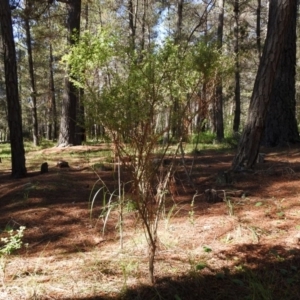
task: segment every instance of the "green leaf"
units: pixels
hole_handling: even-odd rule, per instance
[[[206,246],[203,246],[203,248],[204,252],[208,253],[212,251],[212,249]]]
[[[279,212],[278,211],[277,216],[282,217],[284,216],[284,212]]]
[[[239,271],[243,271],[244,269],[243,265],[237,265],[239,266],[235,266],[235,269]]]
[[[254,205],[257,207],[264,205],[263,204],[263,202],[258,202]]]
[[[206,268],[207,264],[206,266],[206,263],[202,262],[200,264],[199,262],[196,266],[196,270],[204,270],[202,269]]]

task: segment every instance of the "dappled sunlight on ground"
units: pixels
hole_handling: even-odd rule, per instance
[[[17,228],[22,225],[26,226],[24,241],[28,246],[2,261],[2,286],[0,290],[0,299],[161,299],[211,299],[250,299],[250,295],[256,295],[256,299],[300,299],[300,152],[296,149],[282,149],[278,151],[266,151],[266,160],[250,173],[232,174],[229,182],[220,182],[217,175],[230,168],[233,152],[202,150],[196,157],[186,156],[186,166],[189,170],[193,166],[192,178],[198,191],[194,191],[184,171],[179,166],[159,227],[158,236],[159,240],[155,264],[156,288],[148,284],[148,249],[138,214],[133,210],[126,211],[124,217],[123,249],[120,248],[119,215],[118,210],[113,210],[107,219],[100,217],[103,201],[100,193],[93,203],[91,192],[96,181],[100,178],[112,192],[117,188],[116,175],[113,168],[102,170],[92,167],[98,162],[102,162],[103,158],[95,145],[87,151],[86,147],[51,148],[28,154],[27,163],[34,159],[34,165],[26,178],[15,180],[10,179],[6,169],[0,173],[0,229]],[[213,189],[218,193],[218,202],[210,202],[205,191]],[[39,174],[39,164],[47,160],[49,164],[49,173]],[[55,162],[61,159],[67,160],[71,168],[57,168]],[[102,186],[98,182],[92,195]],[[107,147],[102,146],[102,151],[107,151]],[[126,183],[126,172],[122,177]],[[273,275],[266,280],[266,274]],[[77,151],[83,155],[76,156]]]

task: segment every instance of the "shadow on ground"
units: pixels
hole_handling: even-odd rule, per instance
[[[286,249],[279,245],[274,247],[268,248],[258,245],[249,244],[236,247],[233,252],[222,252],[216,255],[229,260],[234,256],[239,255],[239,260],[235,262],[233,268],[213,269],[208,266],[202,270],[197,270],[197,267],[188,274],[174,278],[167,277],[159,278],[154,286],[147,285],[143,285],[128,289],[120,295],[113,297],[99,296],[80,298],[76,298],[77,300],[108,299],[106,300],[119,299],[129,300],[136,299],[141,299],[192,300],[196,299],[213,300],[220,299],[225,300],[270,299],[295,300],[300,298],[300,251],[298,248]],[[72,300],[69,298],[64,298],[64,300]]]

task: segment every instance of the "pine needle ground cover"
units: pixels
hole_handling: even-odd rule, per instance
[[[170,299],[300,299],[300,153],[298,149],[286,149],[266,150],[265,161],[258,164],[253,172],[232,173],[230,180],[223,181],[217,176],[230,168],[233,156],[233,151],[202,150],[195,155],[185,155],[186,170],[193,169],[190,179],[180,163],[170,185],[158,232],[159,245],[155,259],[155,286],[149,284],[148,275],[147,244],[139,217],[131,200],[131,189],[124,191],[127,201],[124,208],[123,229],[123,249],[120,248],[119,211],[116,206],[110,206],[109,215],[107,205],[109,198],[100,192],[91,206],[95,184],[100,177],[110,191],[116,191],[118,183],[110,148],[102,145],[44,149],[36,151],[28,150],[26,156],[28,176],[17,181],[9,177],[9,156],[3,155],[0,174],[0,199],[1,213],[0,220],[1,238],[8,237],[9,230],[15,231],[22,226],[26,227],[22,241],[22,247],[11,254],[1,256],[0,299]],[[220,201],[209,201],[206,190],[215,190]],[[40,175],[40,164],[47,161],[49,166],[48,172]],[[56,163],[60,160],[68,161],[69,168],[59,168]],[[197,194],[190,183],[191,178],[197,189]],[[125,183],[127,174],[124,170],[122,179]]]

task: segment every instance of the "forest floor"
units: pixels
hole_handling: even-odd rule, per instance
[[[95,198],[93,210],[89,209],[93,187],[99,176],[112,192],[117,186],[117,177],[112,168],[101,168],[101,152],[110,151],[103,146],[86,146],[82,147],[52,148],[27,153],[28,177],[16,180],[10,179],[9,166],[3,158],[0,167],[0,237],[7,237],[7,230],[26,226],[23,242],[27,244],[10,256],[1,257],[0,290],[0,299],[16,300],[27,299],[172,299],[178,300],[201,299],[300,299],[300,152],[299,148],[271,149],[260,150],[266,154],[264,162],[257,164],[253,172],[237,173],[223,181],[221,174],[230,168],[234,152],[230,150],[200,150],[196,157],[186,155],[186,166],[188,170],[193,169],[192,175],[197,191],[197,195],[185,173],[179,167],[167,198],[165,211],[160,222],[158,234],[159,244],[155,261],[155,286],[150,286],[148,279],[147,245],[141,223],[135,211],[129,207],[125,212],[124,223],[123,249],[120,249],[120,240],[117,210],[112,210],[107,220],[100,216],[102,200]],[[49,173],[40,174],[39,169],[43,160],[49,163]],[[61,159],[68,161],[70,168],[58,168],[55,163]],[[94,190],[101,188],[98,182]]]

